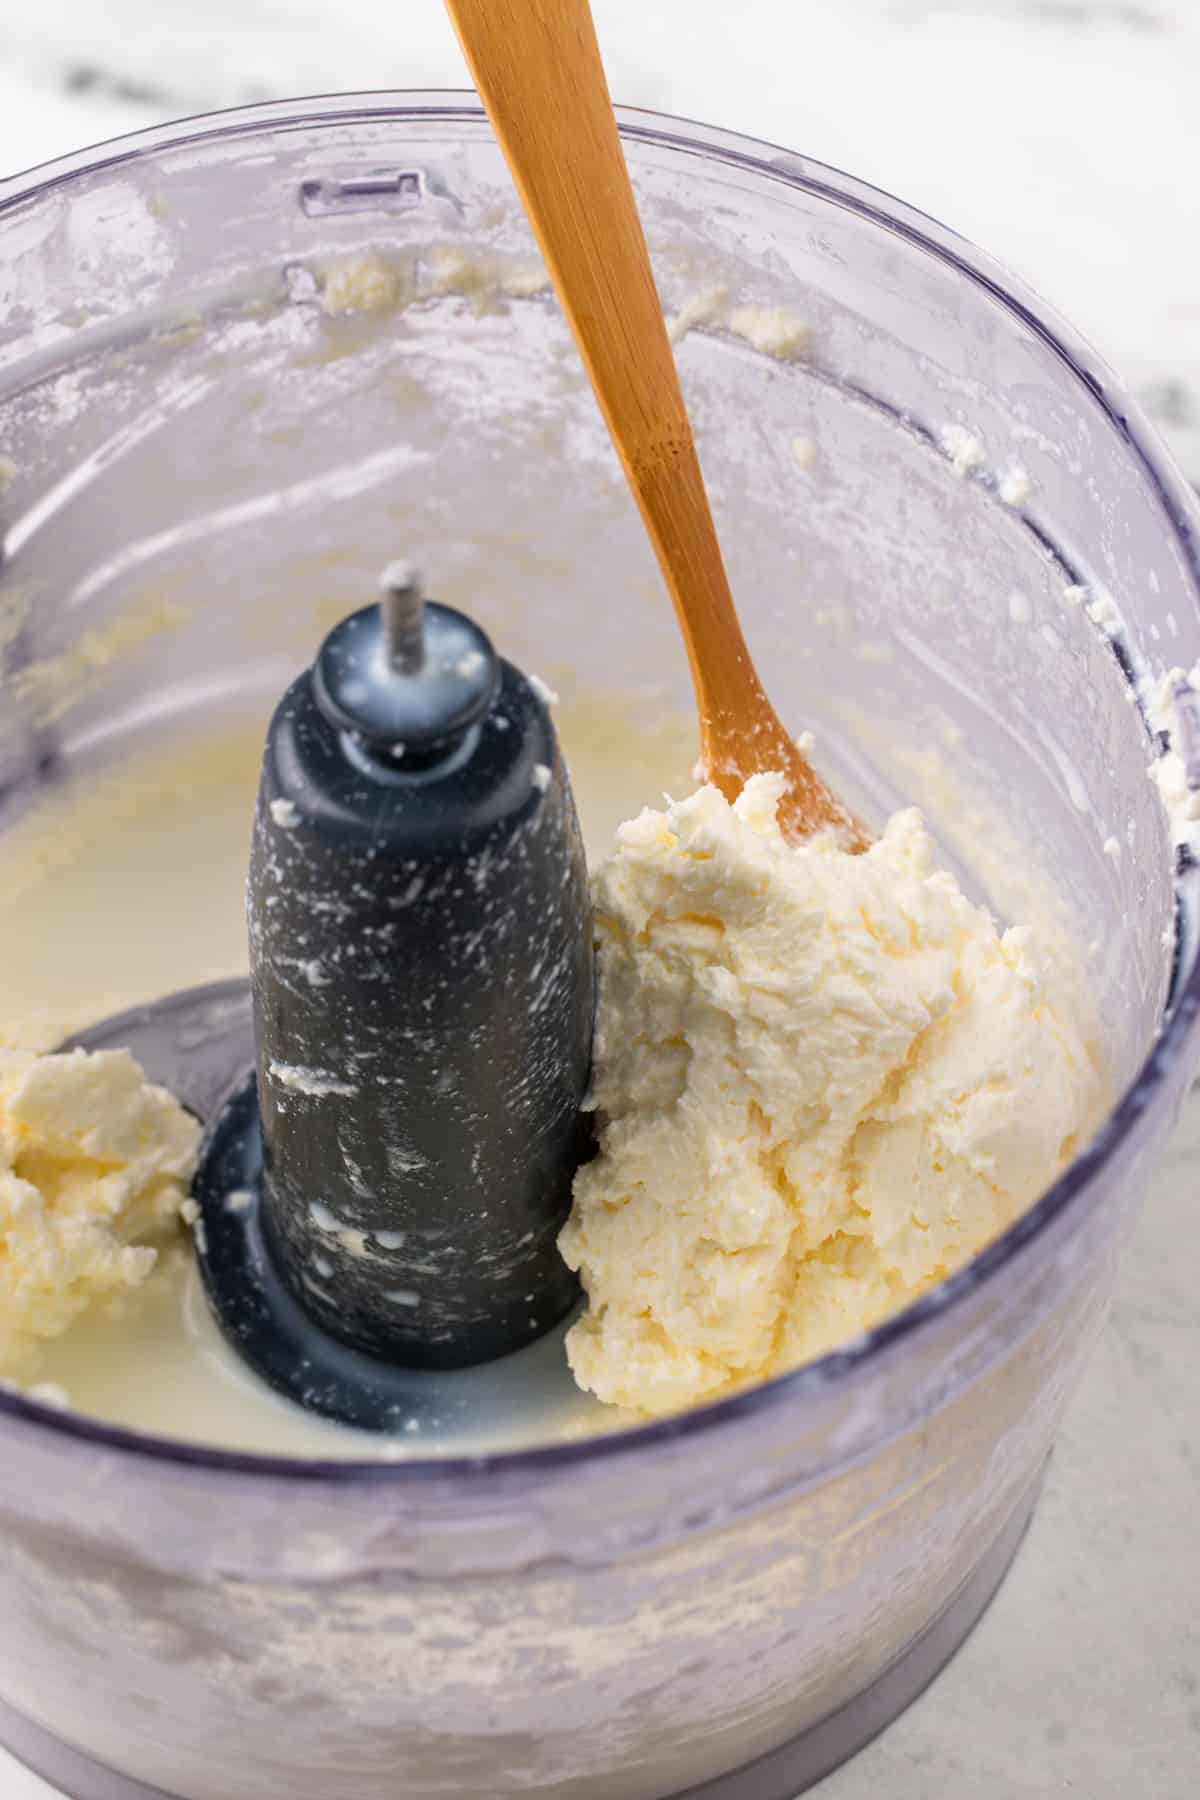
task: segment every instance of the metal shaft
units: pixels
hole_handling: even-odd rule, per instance
[[[425,640],[424,627],[425,599],[420,575],[409,563],[397,561],[386,566],[380,579],[385,644],[389,665],[396,674],[415,677],[422,670],[425,659]]]

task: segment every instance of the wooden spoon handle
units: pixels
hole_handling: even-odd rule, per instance
[[[680,618],[703,721],[744,704],[746,679],[754,675],[729,588],[646,244],[624,160],[588,0],[447,0],[447,6],[568,317]],[[704,640],[700,656],[692,638]]]
[[[702,757],[707,774],[732,801],[751,774],[776,769],[787,777],[779,820],[789,835],[800,836],[832,824],[857,848],[866,839],[816,774],[775,715],[754,669],[733,603],[648,253],[618,133],[588,0],[446,0],[447,8],[555,283],[673,600],[688,654],[700,718]]]

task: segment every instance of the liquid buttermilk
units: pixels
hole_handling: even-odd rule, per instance
[[[88,1022],[171,991],[246,972],[244,881],[262,735],[262,725],[243,723],[153,749],[50,799],[33,820],[0,840],[0,1038],[42,1050]],[[36,1380],[65,1389],[75,1409],[110,1423],[235,1450],[339,1458],[471,1453],[558,1441],[630,1423],[629,1416],[582,1393],[569,1373],[562,1345],[565,1326],[515,1356],[476,1370],[427,1379],[446,1400],[435,1429],[392,1440],[348,1430],[309,1414],[271,1393],[225,1346],[210,1313],[182,1234],[142,1289],[86,1313],[59,1338],[46,1342]],[[592,863],[604,855],[620,822],[660,792],[688,793],[695,752],[693,723],[626,696],[566,697],[555,712]]]

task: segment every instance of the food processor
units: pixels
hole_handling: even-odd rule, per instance
[[[802,156],[680,121],[622,112],[624,141],[666,308],[679,321],[676,352],[747,637],[786,723],[815,733],[820,768],[866,820],[917,800],[966,890],[1002,917],[1053,916],[1081,947],[1120,1097],[1101,1133],[1026,1217],[918,1304],[814,1365],[689,1415],[573,1443],[345,1463],[240,1454],[135,1433],[0,1392],[0,1740],[72,1796],[230,1800],[553,1795],[558,1800],[785,1800],[850,1754],[920,1691],[977,1620],[1019,1544],[1062,1411],[1102,1318],[1125,1225],[1195,1063],[1196,879],[1148,773],[1159,750],[1146,704],[1153,678],[1200,656],[1200,564],[1194,503],[1118,385],[1086,347],[983,256],[914,210]],[[0,452],[12,467],[0,505],[0,847],[63,792],[208,721],[264,718],[312,654],[311,620],[351,613],[399,546],[523,668],[685,707],[688,675],[633,509],[481,109],[470,95],[384,94],[263,106],[169,126],[52,165],[0,187],[0,258],[8,288],[0,344]],[[716,290],[807,327],[805,356],[780,359],[704,316]]]

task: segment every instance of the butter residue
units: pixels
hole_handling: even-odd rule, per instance
[[[381,313],[393,310],[409,302],[416,295],[411,269],[397,260],[374,254],[361,254],[330,263],[323,271],[322,304],[325,311],[334,314],[352,312]]]
[[[1028,928],[999,929],[933,862],[929,836],[916,810],[897,813],[865,855],[848,856],[827,836],[790,847],[776,823],[783,778],[769,774],[752,779],[732,808],[713,787],[625,824],[594,885],[600,980],[594,1078],[600,1154],[579,1172],[561,1251],[583,1277],[589,1308],[566,1339],[575,1378],[603,1400],[650,1414],[667,1413],[791,1368],[855,1337],[959,1267],[1035,1200],[1100,1124],[1110,1087],[1095,1049],[1078,1027],[1081,1006]]]
[[[191,621],[191,610],[170,598],[160,596],[127,609],[101,625],[82,634],[67,652],[32,663],[14,674],[9,683],[12,693],[30,706],[41,723],[57,721],[102,680],[115,663],[143,648],[148,642]]]
[[[730,330],[760,352],[783,361],[792,361],[803,355],[810,347],[812,332],[808,324],[783,308],[746,305],[734,310],[729,319]]]
[[[367,250],[328,262],[316,271],[322,309],[334,319],[393,315],[423,301],[448,296],[461,296],[481,315],[497,311],[504,300],[536,297],[552,289],[551,278],[543,263],[450,244],[437,244],[405,257],[382,250]],[[806,355],[813,337],[811,326],[785,307],[756,303],[734,305],[729,288],[718,284],[697,291],[666,319],[668,337],[674,346],[697,327],[724,328],[762,353],[785,363]]]
[[[1022,466],[1014,464],[1004,471],[998,480],[997,491],[999,498],[1006,505],[1016,509],[1022,506],[1033,496],[1033,483],[1028,473]]]
[[[0,594],[0,655],[19,638],[27,624],[29,616],[29,599],[27,591],[15,582],[10,582]]]
[[[340,1079],[329,1072],[273,1060],[269,1066],[269,1074],[284,1090],[314,1098],[353,1096],[357,1091],[356,1085]]]
[[[501,299],[532,298],[549,289],[550,276],[542,263],[448,245],[435,245],[419,257],[404,258],[381,251],[367,251],[329,262],[321,271],[321,304],[325,312],[335,315],[394,313],[423,300],[454,294],[469,299],[480,313],[495,310]]]
[[[667,333],[672,345],[678,344],[690,331],[699,327],[723,324],[728,317],[730,305],[730,291],[720,284],[696,292],[680,307],[679,311],[667,318]]]
[[[1151,765],[1150,773],[1160,793],[1170,824],[1174,843],[1200,855],[1200,663],[1189,674],[1179,667],[1168,671],[1160,679],[1150,694],[1150,719],[1165,741],[1165,750]]]
[[[728,287],[715,285],[697,291],[667,321],[668,338],[677,346],[690,331],[703,327],[723,327],[762,353],[784,362],[796,360],[809,350],[812,340],[812,328],[786,308],[750,303],[734,307]]]
[[[958,423],[947,423],[941,427],[938,436],[942,450],[951,463],[956,474],[964,477],[982,468],[987,457],[983,443],[970,429]]]
[[[195,1164],[200,1126],[166,1090],[148,1083],[140,1067],[126,1051],[40,1055],[0,1049],[0,1380],[24,1383],[37,1374],[40,1343],[60,1335],[91,1304],[143,1285],[156,1265],[159,1250],[179,1220]]]
[[[479,251],[468,251],[452,246],[435,246],[428,255],[429,286],[432,293],[458,295],[474,299],[481,310],[487,310],[502,296],[510,298],[530,298],[550,289],[551,283],[549,273],[542,263],[521,261]]]

